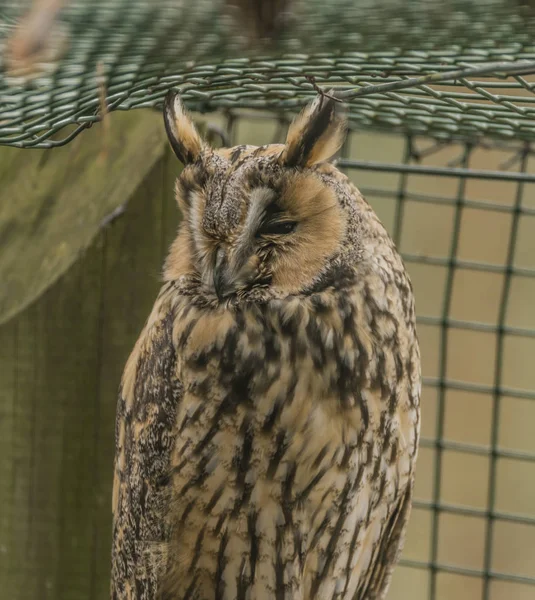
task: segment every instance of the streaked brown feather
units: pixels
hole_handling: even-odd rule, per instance
[[[112,599],[117,600],[233,600],[237,599],[370,600],[383,599],[401,547],[408,518],[419,434],[420,363],[411,284],[400,256],[374,212],[350,181],[325,159],[340,142],[341,120],[334,106],[316,104],[306,109],[290,130],[285,145],[211,150],[196,138],[186,114],[170,95],[167,101],[170,142],[187,163],[176,189],[184,219],[165,266],[165,283],[124,371],[117,418]],[[281,220],[295,224],[282,235],[274,224]]]

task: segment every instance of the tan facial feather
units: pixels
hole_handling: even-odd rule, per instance
[[[189,230],[181,225],[179,233],[172,244],[164,266],[164,281],[173,281],[193,271],[193,264],[191,252],[191,238]]]
[[[187,214],[189,207],[187,199],[183,192],[183,185],[181,181],[186,175],[186,173],[183,173],[182,178],[176,180],[175,185],[175,197],[180,211],[183,217]]]
[[[282,194],[281,203],[290,215],[294,217],[298,223],[298,228],[274,262],[272,273],[272,285],[285,291],[289,294],[298,292],[310,285],[321,270],[328,258],[339,248],[345,230],[345,221],[334,192],[328,188],[314,175],[293,174],[288,179]]]

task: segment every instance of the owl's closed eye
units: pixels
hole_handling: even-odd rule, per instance
[[[346,125],[344,112],[336,101],[330,98],[320,98],[305,109],[291,125],[285,143],[260,147],[244,146],[213,150],[201,138],[177,96],[171,94],[167,97],[164,111],[166,128],[173,150],[185,168],[177,184],[177,199],[184,217],[179,237],[174,246],[167,264],[167,277],[175,279],[185,275],[198,278],[204,293],[225,300],[237,295],[244,297],[252,292],[280,296],[302,292],[326,275],[345,240],[348,214],[334,191],[325,163],[337,152],[344,140]]]

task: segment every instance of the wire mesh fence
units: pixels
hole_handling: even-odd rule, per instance
[[[372,204],[402,252],[415,287],[424,372],[423,431],[413,515],[406,547],[389,598],[420,600],[526,600],[535,596],[535,369],[535,159],[531,144],[535,139],[535,14],[530,5],[500,1],[470,2],[405,2],[364,2],[307,0],[307,19],[296,19],[277,51],[261,56],[246,53],[247,41],[233,35],[232,18],[215,20],[222,9],[221,1],[93,1],[68,3],[60,20],[67,38],[60,59],[30,78],[12,72],[4,52],[0,78],[0,144],[24,147],[50,147],[65,144],[109,110],[157,107],[169,87],[179,87],[188,106],[200,112],[219,111],[216,117],[232,143],[281,141],[287,126],[288,112],[300,107],[320,86],[330,85],[349,104],[352,132],[338,163]],[[22,6],[5,0],[0,3],[0,42],[6,49]]]
[[[294,18],[275,50],[261,54],[248,50],[248,44],[223,0],[89,0],[54,1],[65,5],[53,23],[26,26],[23,18],[28,2],[1,1],[0,46],[3,51],[0,78],[0,144],[28,147],[51,147],[66,143],[85,127],[101,119],[104,110],[157,106],[170,86],[179,86],[189,107],[203,112],[225,107],[297,109],[315,92],[315,83],[332,85],[349,105],[351,117],[356,126],[431,135],[439,138],[492,136],[532,140],[535,127],[535,80],[529,75],[535,71],[535,10],[502,0],[469,1],[382,0],[376,3],[361,0],[293,1]],[[17,37],[17,23],[28,36],[40,34],[39,52],[23,52],[24,44]],[[74,129],[55,137],[66,124]],[[47,34],[57,42],[47,44]]]

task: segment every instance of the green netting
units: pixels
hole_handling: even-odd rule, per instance
[[[518,473],[535,473],[535,452],[507,446],[503,439],[510,417],[511,402],[534,402],[535,390],[524,387],[521,366],[511,378],[511,365],[515,360],[522,362],[520,348],[534,352],[535,327],[526,325],[525,317],[515,313],[528,299],[535,277],[535,264],[532,259],[522,260],[526,238],[535,233],[534,170],[530,145],[491,143],[483,146],[465,142],[455,144],[431,143],[406,135],[400,163],[347,159],[347,150],[338,165],[357,181],[371,172],[395,177],[396,186],[380,183],[370,186],[361,185],[361,190],[378,210],[382,200],[393,204],[390,231],[413,277],[424,266],[427,279],[440,272],[439,301],[417,311],[417,322],[423,345],[423,421],[435,414],[435,423],[421,439],[421,463],[430,457],[430,466],[420,466],[420,477],[432,476],[431,485],[417,488],[414,508],[429,517],[429,525],[417,533],[431,535],[420,559],[403,556],[400,565],[425,572],[427,580],[405,590],[408,598],[412,593],[428,600],[455,597],[444,577],[451,576],[463,582],[459,590],[461,598],[512,600],[532,598],[535,593],[535,511],[504,510],[507,485],[511,495],[530,496],[530,485],[526,480],[519,485]],[[452,222],[444,253],[417,253],[407,248],[415,243],[407,236],[408,222],[419,210],[430,207],[450,209],[445,219]],[[480,500],[451,501],[451,481],[462,481],[462,472],[445,472],[445,462],[456,454],[462,463],[475,456],[484,474]],[[459,441],[451,429],[453,393],[475,404],[483,400],[488,403],[484,410],[479,403],[481,427],[486,430],[488,443],[476,443],[477,433],[471,433],[469,441]],[[474,293],[481,293],[481,309],[474,318],[460,318],[459,293],[464,276],[476,279],[479,274],[489,275],[496,285],[495,313],[485,315],[484,305],[489,301],[476,285],[463,284]],[[479,260],[467,259],[466,254],[477,254],[477,250],[465,248],[468,230],[477,247],[487,234],[485,228],[493,220],[493,215],[500,215],[503,249],[500,258]],[[473,544],[469,526],[464,532],[456,522],[457,539],[451,539],[448,532],[447,516],[479,523],[471,552],[481,560],[469,561],[462,549]],[[487,372],[471,373],[471,352],[481,350],[481,344],[493,347]],[[476,198],[487,182],[506,187],[511,196],[494,195]],[[528,547],[525,562],[513,558],[505,569],[504,554],[514,556],[516,544],[519,548],[527,541]],[[432,285],[417,278],[416,297],[423,302]],[[460,354],[467,363],[462,379],[455,376],[455,354]],[[498,152],[501,162],[496,170],[474,168],[482,160],[495,161]],[[472,421],[478,409],[465,404],[456,406]],[[469,226],[471,211],[478,214],[479,226]],[[463,334],[473,349],[463,347],[458,334]],[[515,446],[521,446],[522,434],[517,426]],[[446,148],[453,157],[447,160],[440,156]],[[445,556],[447,544],[456,549]],[[473,465],[465,468],[474,476]],[[464,487],[476,487],[471,481]],[[466,589],[475,590],[471,597]],[[426,193],[418,192],[424,186]]]
[[[57,27],[51,29],[51,39],[61,34],[60,50],[52,58],[44,56],[31,79],[13,75],[7,55],[7,45],[28,3],[4,0],[0,1],[0,46],[3,50],[0,71],[0,143],[24,147],[47,147],[62,144],[100,118],[99,86],[105,91],[107,110],[157,106],[169,87],[179,87],[189,107],[201,111],[228,108],[298,109],[315,91],[312,76],[320,86],[332,86],[349,103],[354,126],[425,134],[440,138],[487,136],[531,140],[535,137],[535,80],[527,74],[535,71],[535,11],[511,0],[441,1],[296,0],[279,41],[268,49],[254,51],[224,0],[70,0],[59,14]],[[65,125],[74,125],[74,130],[54,136]]]

